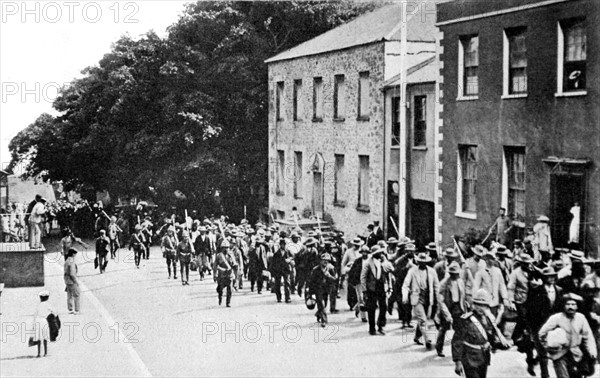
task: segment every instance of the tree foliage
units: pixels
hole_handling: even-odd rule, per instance
[[[107,190],[114,196],[125,195],[150,196],[161,202],[172,199],[174,190],[181,190],[195,206],[209,206],[211,201],[210,190],[220,190],[228,206],[242,207],[228,199],[251,203],[248,186],[267,184],[268,155],[267,146],[268,89],[266,59],[316,36],[366,11],[377,7],[377,3],[323,2],[200,2],[189,4],[179,20],[170,27],[167,38],[161,38],[151,31],[136,41],[128,36],[122,36],[96,66],[85,68],[83,75],[61,91],[53,106],[61,113],[56,118],[44,113],[11,141],[12,166],[25,161],[27,175],[64,183],[67,189]]]

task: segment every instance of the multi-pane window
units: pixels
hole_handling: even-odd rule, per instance
[[[415,147],[422,146],[426,146],[426,129],[427,131],[426,122],[427,96],[423,95],[424,96],[414,96],[414,118],[413,144]]]
[[[527,92],[527,61],[526,36],[526,28],[507,29],[506,34],[508,42],[509,55],[508,58],[508,90],[509,94],[521,94]]]
[[[322,120],[323,114],[323,82],[321,77],[315,77],[313,80],[313,120]]]
[[[401,128],[400,115],[401,110],[400,107],[400,102],[401,98],[398,96],[393,96],[391,102],[391,115],[392,137],[392,146],[400,146],[400,126]]]
[[[301,151],[296,151],[294,155],[294,183],[293,187],[294,193],[294,198],[301,198],[302,196],[301,190],[302,186],[302,159],[303,155]]]
[[[345,116],[345,79],[344,75],[335,75],[334,80],[334,119],[343,119]]]
[[[337,154],[335,155],[334,176],[334,203],[340,203],[343,199],[341,193],[342,185],[344,177],[344,171],[345,159],[344,155]]]
[[[585,90],[586,86],[586,62],[587,58],[586,45],[586,34],[584,24],[584,20],[579,19],[561,23],[563,29],[564,41],[564,55],[563,78],[563,91],[572,91]]]
[[[358,119],[368,119],[370,115],[370,87],[369,72],[365,71],[359,73],[359,77],[358,100]]]
[[[478,52],[479,38],[476,36],[461,37],[461,41],[463,56],[462,55],[463,65],[463,75],[462,79],[463,93],[464,96],[474,96],[478,94],[478,69],[479,63]]]
[[[460,165],[461,173],[462,193],[458,194],[462,196],[462,209],[459,209],[463,212],[476,213],[476,202],[477,166],[477,147],[472,145],[461,145],[459,149]]]
[[[303,110],[302,93],[302,79],[297,79],[299,80],[294,80],[293,95],[293,120],[298,121],[302,119]]]
[[[505,155],[507,171],[508,187],[508,213],[513,214],[517,217],[525,217],[525,187],[526,183],[525,166],[525,147],[505,147]]]
[[[283,120],[283,105],[284,85],[284,81],[279,81],[281,82],[277,82],[276,93],[276,114],[277,120]]]
[[[277,165],[276,188],[276,192],[279,196],[284,194],[285,174],[285,155],[283,150],[277,150]]]
[[[358,189],[358,203],[359,207],[369,207],[370,191],[370,171],[369,156],[359,155],[359,166]]]

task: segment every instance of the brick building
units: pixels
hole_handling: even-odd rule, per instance
[[[400,5],[386,5],[267,60],[269,83],[269,209],[279,218],[286,218],[294,206],[302,213],[309,214],[332,220],[336,227],[350,234],[364,233],[366,225],[374,220],[383,221],[387,213],[386,147],[389,143],[385,130],[385,105],[383,89],[385,82],[400,73],[400,37],[402,10]],[[435,10],[432,4],[408,20],[408,54],[416,54],[423,51],[435,51]]]
[[[503,206],[518,220],[531,227],[541,213],[549,217],[555,247],[567,246],[572,216],[569,209],[577,202],[582,207],[579,231],[581,248],[593,256],[598,255],[600,212],[600,128],[600,2],[596,0],[513,0],[508,1],[455,1],[438,5],[437,24],[441,66],[439,84],[442,107],[438,117],[438,127],[441,134],[440,192],[442,206],[438,208],[444,240],[471,227],[486,229],[493,223],[498,207]]]

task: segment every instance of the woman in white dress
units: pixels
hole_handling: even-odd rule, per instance
[[[573,207],[570,209],[570,213],[571,213],[573,217],[571,221],[569,232],[569,243],[575,244],[579,244],[579,239],[580,217],[580,213],[581,209],[578,203],[579,202],[575,202]]]
[[[37,357],[41,357],[41,347],[42,341],[44,346],[44,356],[47,356],[47,346],[50,339],[50,329],[47,317],[51,314],[57,315],[56,314],[48,302],[49,296],[49,292],[45,290],[39,293],[40,301],[36,309],[33,319],[33,328],[34,330],[33,341],[37,343],[38,352]]]

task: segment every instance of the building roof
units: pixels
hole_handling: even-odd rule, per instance
[[[407,80],[406,84],[413,84],[429,82],[435,82],[439,73],[436,69],[435,58],[435,53],[427,52],[415,55],[409,55],[407,58],[409,66]],[[388,88],[400,85],[402,84],[402,74],[399,74],[387,80],[384,84],[384,88]]]
[[[282,52],[264,61],[268,63],[340,50],[381,41],[399,41],[401,36],[402,3],[386,5],[358,17],[297,46]],[[407,26],[408,31],[406,39],[410,42],[434,42],[436,30],[435,25],[435,5],[432,1],[429,5],[420,7],[418,12],[410,17]]]

